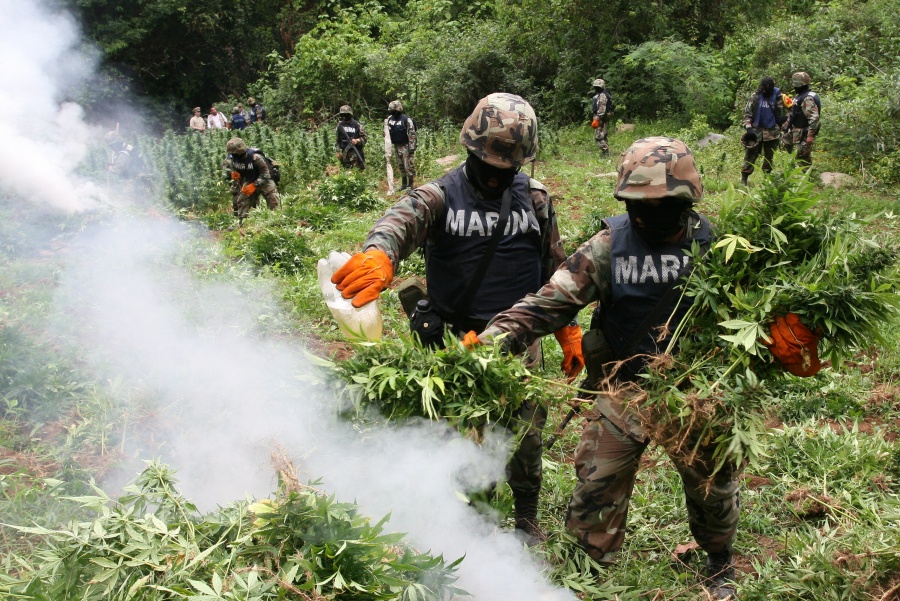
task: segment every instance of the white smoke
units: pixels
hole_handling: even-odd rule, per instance
[[[465,556],[458,569],[458,585],[478,599],[570,599],[569,592],[550,586],[519,539],[487,522],[457,497],[462,475],[474,482],[500,479],[506,454],[503,446],[480,447],[433,424],[358,433],[336,417],[336,401],[315,393],[303,377],[312,371],[299,343],[288,335],[272,336],[264,332],[279,329],[275,294],[262,283],[248,291],[213,270],[203,279],[191,265],[226,265],[206,231],[166,215],[144,216],[125,211],[92,218],[69,249],[56,300],[60,317],[54,326],[79,342],[82,357],[103,375],[123,375],[153,401],[131,417],[126,440],[142,459],[160,456],[177,469],[182,492],[206,509],[251,496],[268,496],[276,484],[268,458],[274,442],[285,446],[306,480],[321,479],[323,489],[346,501],[354,501],[375,519],[390,513],[389,529],[408,533],[411,543],[451,560]],[[65,212],[82,211],[96,205],[96,186],[73,175],[91,134],[79,106],[57,102],[71,75],[91,62],[77,55],[77,29],[70,17],[39,4],[0,0],[5,20],[2,63],[16,65],[8,77],[0,78],[0,110],[10,118],[13,146],[24,160],[0,162],[0,181],[8,194]],[[129,402],[131,390],[123,390],[121,402]]]

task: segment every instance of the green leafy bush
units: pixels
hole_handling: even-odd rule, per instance
[[[363,212],[370,211],[382,204],[382,200],[371,187],[364,173],[354,170],[348,170],[324,179],[318,186],[316,194],[320,203],[331,205],[337,205],[354,211]]]

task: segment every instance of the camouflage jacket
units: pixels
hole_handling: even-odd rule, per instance
[[[413,190],[409,195],[403,197],[378,220],[371,230],[363,245],[363,249],[377,248],[386,253],[396,268],[400,261],[411,255],[414,251],[425,243],[435,227],[440,227],[445,217],[445,194],[439,179]],[[530,184],[532,198],[541,233],[545,280],[566,259],[550,197],[544,186],[532,178]],[[464,171],[464,165],[457,168]]]
[[[754,122],[761,95],[758,89],[751,96],[744,108],[743,113],[743,124],[745,128],[748,126],[755,127],[759,136],[761,141],[779,140],[781,137],[781,131],[780,127],[787,118],[787,110],[784,104],[782,96],[779,91],[776,95],[776,104],[774,114],[776,121],[776,126],[771,128],[756,127]]]
[[[260,187],[268,182],[272,181],[268,165],[264,158],[264,154],[260,151],[256,150],[253,155],[253,162],[259,173],[258,177],[253,183]],[[231,180],[231,173],[235,170],[232,157],[229,153],[223,163],[223,170],[226,180]],[[241,184],[251,183],[242,179],[240,180]]]
[[[502,334],[506,334],[511,350],[518,351],[538,338],[554,332],[575,318],[581,309],[597,301],[600,310],[611,305],[613,296],[612,235],[611,230],[603,229],[577,249],[552,276],[549,282],[536,293],[528,295],[509,309],[498,314],[477,337],[484,343],[489,344]],[[634,412],[626,410],[620,399],[602,394],[595,401],[595,409],[631,436],[641,439],[645,437],[639,418]],[[701,220],[697,214],[692,214],[685,232],[685,239],[689,239]]]
[[[608,99],[605,91],[601,91],[601,92],[592,96],[592,118],[596,117],[600,121],[610,117],[607,113],[607,105]],[[595,106],[597,110],[593,110]]]
[[[805,96],[800,105],[800,109],[805,116],[808,122],[807,128],[809,132],[812,132],[814,136],[818,133],[820,126],[820,111],[816,101],[817,96],[815,92],[809,91]],[[793,101],[796,105],[796,96]]]

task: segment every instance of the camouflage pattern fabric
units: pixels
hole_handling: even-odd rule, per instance
[[[542,478],[542,455],[543,449],[542,434],[547,418],[547,410],[544,405],[537,403],[524,403],[518,416],[519,421],[515,428],[517,432],[525,428],[525,432],[518,447],[514,452],[506,467],[507,482],[511,489],[515,498],[537,497],[540,493]]]
[[[507,93],[493,93],[481,99],[470,116],[465,121],[460,134],[460,143],[481,160],[495,167],[506,169],[511,168],[519,168],[533,160],[538,148],[538,122],[533,109],[522,97]]]
[[[621,155],[617,168],[618,174],[613,196],[620,200],[668,199],[678,199],[697,203],[703,196],[703,186],[690,149],[681,140],[665,137],[651,137],[638,140]]]
[[[623,544],[626,530],[628,510],[642,453],[648,446],[647,439],[638,439],[623,432],[601,414],[595,413],[588,417],[574,459],[578,480],[567,510],[566,525],[593,559],[601,563],[608,563]],[[689,467],[675,460],[675,466],[681,476],[684,487],[690,529],[696,541],[707,553],[717,553],[731,549],[736,536],[739,513],[739,486],[735,471],[726,467],[717,474],[708,488],[710,470],[702,466],[714,464],[711,460],[706,463],[701,462]],[[712,449],[702,449],[710,460]]]
[[[745,128],[749,126],[754,127],[758,137],[763,142],[773,140],[780,140],[781,136],[781,128],[777,125],[771,128],[756,127],[753,122],[756,114],[760,98],[760,93],[757,89],[751,96],[743,110],[743,125]],[[775,112],[783,118],[787,117],[787,109],[784,105],[781,94],[776,94],[776,107]]]
[[[769,174],[772,170],[772,162],[774,158],[774,153],[780,144],[780,134],[778,138],[768,140],[764,140],[752,147],[746,148],[741,170],[742,175],[748,177],[755,171],[755,163],[762,152],[763,156],[762,170]]]
[[[810,134],[815,138],[820,128],[820,110],[815,101],[815,92],[809,92],[802,101],[800,108],[808,122],[808,127],[802,128],[792,126],[782,134],[782,146],[788,153],[797,150],[797,159],[799,163],[807,166],[811,165],[811,152],[813,144],[805,142]],[[796,96],[794,102],[796,103]]]
[[[595,101],[597,109],[592,115],[592,119],[597,119],[599,126],[594,129],[594,139],[601,151],[605,154],[609,153],[608,134],[609,116],[607,113],[607,95],[601,92],[592,96],[592,108]]]
[[[243,194],[241,190],[245,184],[250,183],[242,179],[232,180],[230,175],[234,168],[231,158],[227,157],[223,163],[223,169],[225,176],[230,182],[230,191],[232,195],[232,203],[235,216],[243,219],[249,214],[249,209],[257,206],[261,195],[265,198],[268,208],[275,211],[280,204],[280,198],[276,184],[272,181],[268,166],[261,152],[253,155],[253,162],[259,172],[259,176],[256,181],[257,189],[255,193],[249,196]]]

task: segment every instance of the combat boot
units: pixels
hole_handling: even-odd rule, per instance
[[[537,520],[538,502],[538,495],[533,496],[514,496],[515,516],[515,529],[524,536],[525,543],[529,546],[534,546],[547,540],[546,534],[541,529]]]
[[[748,174],[742,174],[741,179],[741,184],[745,186],[749,185],[748,184]]]
[[[710,599],[719,601],[729,600],[736,601],[736,588],[734,584],[735,572],[733,562],[733,556],[730,550],[717,553],[708,553],[706,568],[706,587]]]

